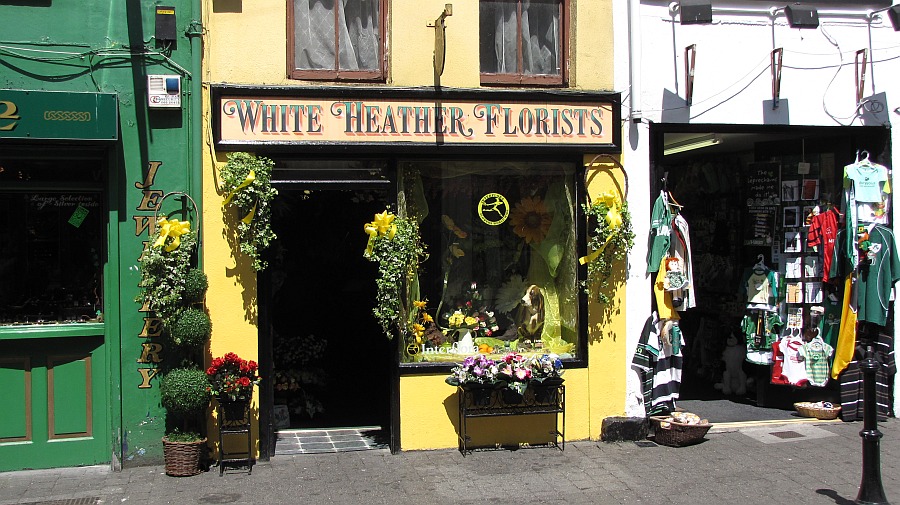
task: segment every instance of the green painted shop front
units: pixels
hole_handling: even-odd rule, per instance
[[[189,0],[177,0],[168,9],[177,20],[171,40],[158,40],[156,5],[143,2],[17,2],[0,4],[0,19],[17,19],[0,34],[0,199],[0,463],[0,471],[105,464],[114,468],[161,463],[167,418],[159,400],[157,371],[166,361],[166,345],[160,340],[158,320],[137,302],[138,261],[160,214],[181,207],[183,200],[166,194],[193,194],[199,203],[200,175],[191,139],[199,137],[199,90],[190,77],[199,74],[199,21],[191,14],[200,10]],[[148,90],[157,74],[168,78],[170,100],[180,99],[178,106],[158,108]]]

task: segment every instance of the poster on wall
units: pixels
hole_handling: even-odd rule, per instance
[[[780,204],[780,200],[779,196],[782,189],[780,185],[780,168],[778,163],[751,163],[748,168],[746,177],[744,184],[747,194],[747,198],[746,202],[748,207],[775,206]]]
[[[752,207],[748,209],[748,219],[745,221],[749,224],[745,228],[744,246],[768,246],[772,245],[776,221],[775,207]]]

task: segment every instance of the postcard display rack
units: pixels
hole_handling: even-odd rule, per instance
[[[532,387],[528,388],[522,396],[507,389],[487,389],[483,390],[458,387],[459,409],[459,449],[463,456],[472,451],[467,444],[472,440],[468,433],[468,419],[473,418],[549,414],[553,416],[553,428],[549,433],[554,439],[548,445],[564,450],[565,444],[565,384],[551,385],[541,392]]]

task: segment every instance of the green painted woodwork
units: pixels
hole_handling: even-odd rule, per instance
[[[0,382],[3,386],[0,390],[0,403],[6,407],[0,409],[0,440],[19,439],[28,439],[28,419],[27,412],[29,405],[29,399],[27,390],[30,370],[25,359],[14,359],[0,360]]]
[[[91,371],[88,367],[88,363],[84,358],[60,361],[58,357],[51,357],[52,371],[52,380],[50,384],[52,391],[52,416],[54,423],[51,436],[78,434],[87,434],[91,433],[88,390]]]
[[[109,461],[108,427],[108,387],[105,381],[90,380],[90,411],[86,411],[88,390],[87,377],[105,376],[108,365],[106,358],[107,351],[102,336],[47,340],[31,339],[20,342],[5,340],[0,342],[0,355],[7,356],[14,354],[27,357],[31,364],[31,440],[0,443],[0,471],[52,466],[68,466],[97,464]],[[27,419],[27,398],[23,393],[17,402],[7,401],[4,394],[4,418]],[[77,433],[75,437],[55,438],[50,432],[51,404],[53,408],[54,431],[58,434]],[[24,372],[7,364],[0,368],[3,377],[16,373],[24,377]],[[89,415],[94,427],[92,436],[82,436]],[[51,396],[49,364],[53,364],[53,395]],[[65,349],[69,358],[60,360],[59,349]]]
[[[56,139],[115,140],[118,135],[117,106],[116,95],[108,93],[77,93],[60,91],[52,92],[28,90],[0,90],[0,138]]]
[[[24,326],[0,326],[0,340],[14,340],[36,338],[60,338],[71,337],[104,335],[104,323],[78,323],[76,324],[55,324]]]
[[[0,65],[0,101],[5,90],[41,90],[115,97],[117,138],[99,142],[95,140],[40,140],[63,135],[44,126],[29,127],[28,139],[0,135],[0,153],[8,147],[23,148],[31,155],[41,157],[57,148],[56,155],[92,149],[107,178],[103,194],[107,214],[103,274],[103,323],[0,327],[0,359],[10,356],[28,356],[32,361],[32,442],[0,443],[0,471],[109,463],[131,466],[161,463],[166,419],[159,402],[157,379],[144,380],[156,369],[176,359],[164,348],[161,363],[139,363],[143,343],[162,342],[156,337],[142,336],[146,315],[133,300],[138,291],[137,264],[161,195],[174,191],[188,192],[201,206],[201,167],[191,169],[200,148],[201,129],[191,134],[189,125],[200,124],[199,60],[201,44],[193,44],[185,32],[200,17],[198,1],[174,0],[165,4],[175,7],[177,40],[165,45],[155,40],[155,3],[90,0],[75,2],[0,2],[0,19],[11,19],[0,36],[7,51],[20,54],[11,65]],[[49,440],[47,353],[55,355],[90,355],[92,436]],[[85,394],[85,368],[79,373],[74,366],[65,376],[83,376],[60,389],[59,377],[54,384],[54,401],[68,402],[55,406],[62,411],[54,412],[55,431],[83,431],[87,420],[86,401],[69,401]],[[170,74],[182,77],[182,109],[156,111],[147,107],[146,86],[148,74]],[[5,400],[3,418],[19,432],[25,411],[24,398]],[[167,212],[180,205],[173,197],[164,200]],[[14,369],[0,368],[2,384]],[[27,111],[20,106],[17,113],[23,122]],[[202,28],[196,23],[191,32],[199,34]]]

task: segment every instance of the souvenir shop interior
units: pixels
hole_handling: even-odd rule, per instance
[[[862,388],[853,345],[838,339],[857,317],[856,344],[867,339],[887,361],[892,355],[892,303],[879,301],[892,284],[878,286],[876,280],[900,278],[889,220],[890,198],[890,150],[888,129],[876,127],[710,127],[698,132],[688,125],[653,125],[651,201],[655,201],[651,222],[647,270],[654,287],[653,312],[660,317],[660,339],[677,345],[679,337],[670,327],[681,330],[681,384],[674,390],[677,406],[710,418],[710,422],[734,422],[794,417],[796,402],[843,405],[843,420],[862,419]],[[672,407],[660,385],[659,366],[651,389],[645,389],[648,413]],[[892,375],[886,365],[879,391],[879,418],[892,413]],[[849,271],[857,271],[860,310],[847,316],[846,281]],[[847,226],[860,233],[849,242],[836,235]]]

